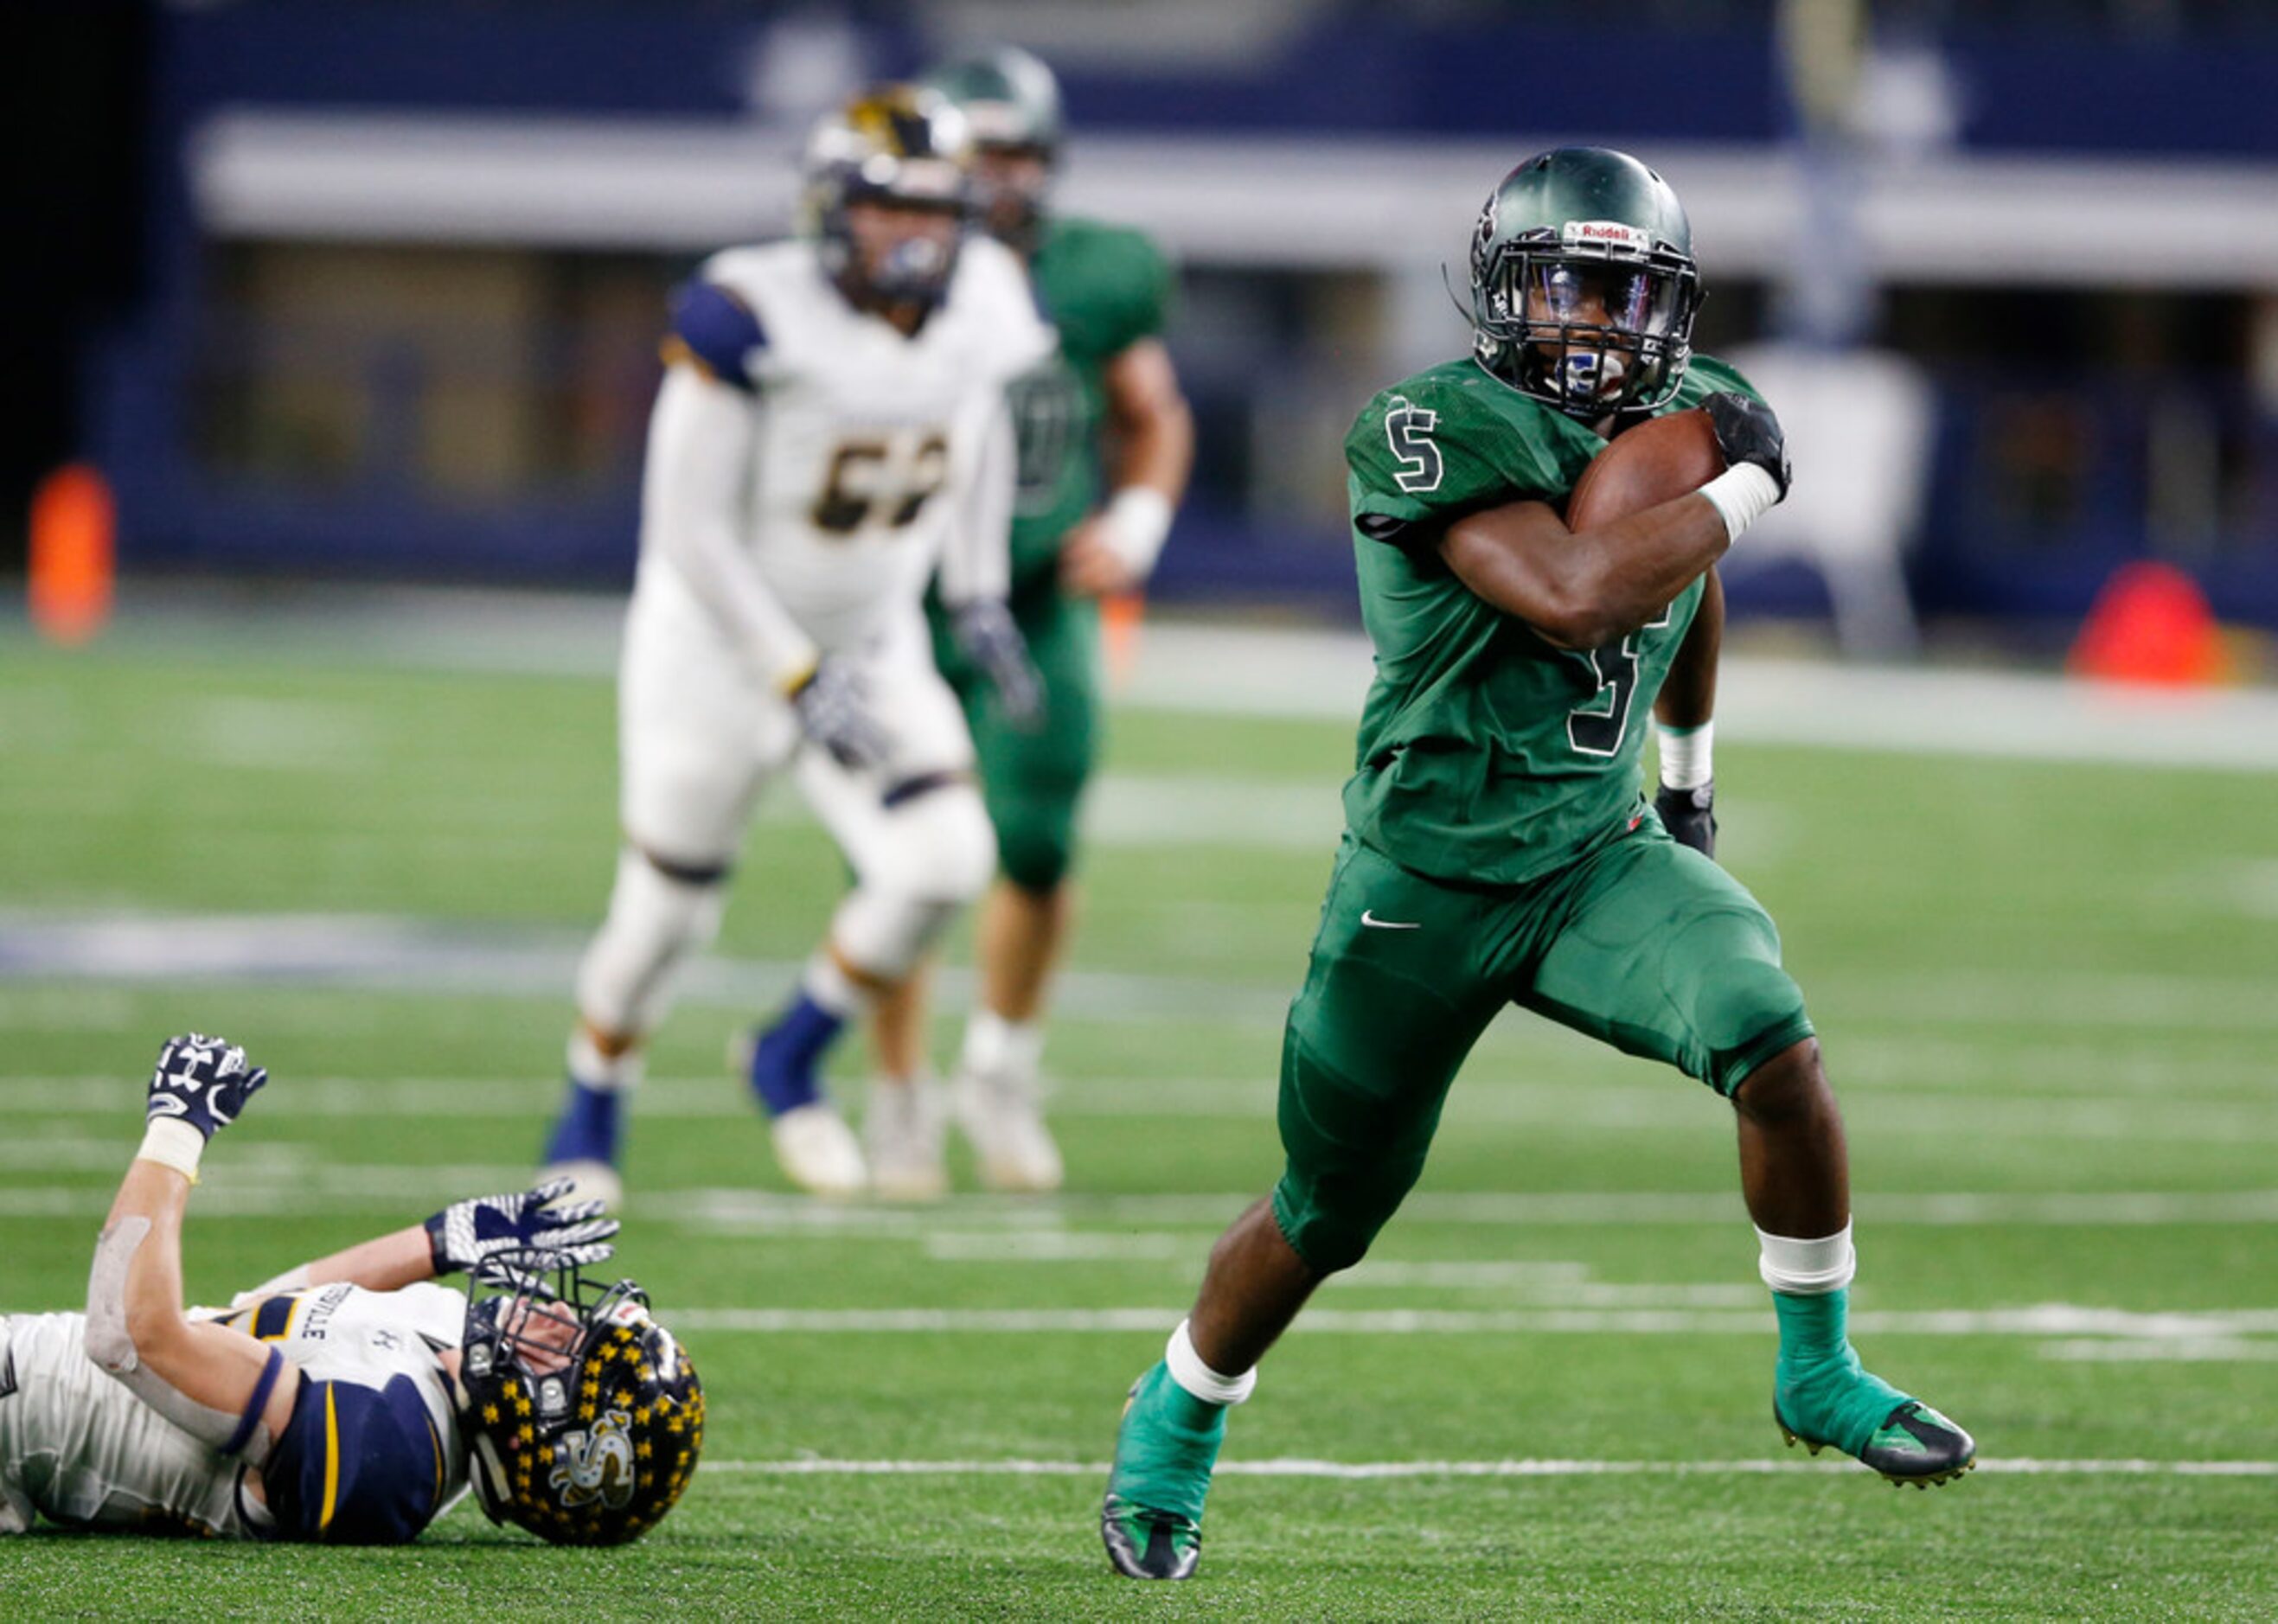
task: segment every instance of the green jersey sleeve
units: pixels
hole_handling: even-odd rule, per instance
[[[1555,501],[1572,479],[1556,449],[1529,419],[1533,402],[1501,400],[1487,392],[1503,387],[1464,362],[1433,369],[1375,395],[1362,410],[1345,439],[1350,515],[1355,531],[1369,539],[1401,545],[1432,535],[1469,512],[1529,498]]]
[[[1058,221],[1037,259],[1039,285],[1068,355],[1105,362],[1134,344],[1165,332],[1173,314],[1175,276],[1172,264],[1149,237],[1135,230],[1082,219]]]

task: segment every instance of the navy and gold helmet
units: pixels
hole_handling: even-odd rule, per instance
[[[848,205],[864,200],[952,214],[961,225],[971,210],[972,141],[967,122],[953,105],[933,90],[889,83],[866,90],[818,122],[809,137],[803,165],[801,227],[817,240],[826,271],[858,303],[913,304],[929,309],[944,297],[957,259],[958,238],[952,234],[945,247],[928,238],[905,242],[875,264],[864,265],[847,215]]]
[[[1470,262],[1475,353],[1483,368],[1513,388],[1581,418],[1656,408],[1674,396],[1690,359],[1692,324],[1701,297],[1686,211],[1667,181],[1633,156],[1607,149],[1575,147],[1540,153],[1510,172],[1486,201],[1474,233]]]
[[[472,1450],[469,1475],[478,1502],[494,1523],[512,1523],[556,1544],[614,1545],[638,1538],[654,1527],[679,1499],[698,1463],[706,1415],[702,1388],[684,1349],[650,1314],[646,1294],[630,1279],[602,1286],[553,1254],[524,1252],[494,1258],[471,1280],[460,1377],[463,1430]]]

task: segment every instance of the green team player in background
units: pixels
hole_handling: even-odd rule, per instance
[[[1785,495],[1789,474],[1778,422],[1731,368],[1689,350],[1699,289],[1684,210],[1662,178],[1624,154],[1579,147],[1545,153],[1515,169],[1487,200],[1472,244],[1474,355],[1419,373],[1372,400],[1346,439],[1361,599],[1378,666],[1344,798],[1348,820],[1304,982],[1285,1030],[1278,1117],[1288,1161],[1280,1183],[1217,1241],[1192,1313],[1130,1392],[1105,1498],[1102,1527],[1112,1566],[1132,1578],[1186,1578],[1198,1560],[1202,1513],[1228,1407],[1250,1395],[1257,1363],[1325,1276],[1357,1263],[1419,1175],[1453,1076],[1487,1024],[1511,1002],[1620,1048],[1675,1064],[1733,1102],[1744,1193],[1779,1323],[1774,1418],[1790,1442],[1836,1446],[1897,1482],[1942,1483],[1970,1467],[1975,1444],[1959,1426],[1862,1369],[1846,1337],[1847,1285],[1854,1273],[1845,1135],[1811,1026],[1764,910],[1716,863],[1708,739],[1724,606],[1713,564],[1747,525]],[[1578,535],[1559,516],[1574,483],[1609,439],[1649,415],[1706,408],[1729,469],[1695,492]],[[1647,712],[1659,722],[1662,789],[1649,806],[1640,791]]]
[[[1010,605],[1043,684],[1044,714],[1027,728],[1010,724],[990,699],[987,678],[959,652],[941,615],[934,617],[937,660],[965,705],[999,847],[1000,873],[978,916],[979,995],[967,1026],[952,1100],[985,1182],[997,1190],[1048,1191],[1060,1185],[1063,1163],[1041,1115],[1038,1079],[1045,995],[1069,935],[1074,896],[1071,875],[1079,804],[1099,741],[1099,603],[1143,586],[1164,543],[1193,459],[1192,421],[1161,334],[1173,293],[1170,265],[1141,233],[1047,211],[1045,202],[1065,130],[1060,93],[1050,68],[1027,51],[1004,47],[950,60],[921,80],[960,107],[974,131],[981,224],[1028,259],[1039,303],[1059,332],[1059,353],[1010,392],[1019,449]],[[880,1194],[917,1200],[944,1193],[943,1110],[926,1072],[923,980],[913,977],[904,992],[880,1004],[874,1033],[881,1076],[864,1125],[872,1179]]]

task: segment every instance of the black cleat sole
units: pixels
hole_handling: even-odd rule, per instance
[[[1895,1472],[1862,1459],[1860,1462],[1877,1473],[1893,1487],[1910,1485],[1923,1490],[1957,1481],[1975,1468],[1976,1462],[1973,1445],[1971,1453],[1957,1463],[1925,1472],[1913,1474]],[[1814,1458],[1830,1446],[1825,1441],[1812,1439],[1793,1430],[1780,1415],[1776,1404],[1773,1410],[1775,1422],[1787,1447],[1803,1446]]]

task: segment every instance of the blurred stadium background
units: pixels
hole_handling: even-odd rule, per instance
[[[1065,76],[1075,132],[1064,202],[1150,229],[1183,261],[1186,308],[1171,341],[1199,417],[1201,461],[1158,595],[1350,610],[1338,442],[1357,400],[1464,338],[1441,286],[1487,184],[1518,155],[1559,141],[1595,140],[1645,151],[1688,200],[1709,286],[1699,341],[1716,353],[1781,340],[1880,357],[1814,385],[1888,400],[1869,514],[1787,538],[1793,555],[1903,548],[1905,582],[1922,615],[2061,632],[2122,560],[2170,560],[2196,576],[2225,620],[2278,626],[2278,127],[2268,116],[2278,27],[2268,5],[2166,0],[1923,0],[1866,7],[1841,0],[1645,0],[1610,21],[1582,4],[1380,5],[1287,0],[766,5],[721,1],[319,4],[88,1],[11,8],[17,253],[4,273],[11,376],[4,522],[19,548],[29,480],[76,449],[112,483],[128,572],[386,578],[600,587],[629,578],[638,459],[664,292],[704,251],[784,227],[804,124],[853,81],[913,70],[952,42],[1017,36]],[[1792,560],[1734,568],[1736,613],[1814,617],[1829,607],[1822,574]],[[1856,616],[1854,644],[1902,644],[1907,629],[1870,601]]]
[[[786,1196],[717,1052],[785,983],[838,883],[835,859],[787,796],[763,811],[719,955],[661,1037],[636,1124],[626,1260],[689,1337],[715,1395],[706,1475],[675,1522],[609,1570],[516,1558],[521,1583],[616,1583],[589,1612],[680,1600],[731,1616],[2269,1616],[2278,1316],[2273,985],[2278,985],[2278,698],[2263,684],[2278,588],[2278,7],[2206,0],[1632,0],[1632,4],[600,0],[19,0],[0,19],[8,251],[0,262],[0,1311],[75,1302],[149,1055],[166,1031],[203,1024],[247,1041],[280,1078],[200,1193],[189,1286],[212,1297],[311,1250],[525,1173],[554,1094],[572,963],[605,898],[614,840],[612,666],[665,293],[710,248],[783,228],[804,122],[852,84],[980,39],[1026,43],[1063,73],[1073,122],[1064,204],[1151,230],[1184,265],[1172,347],[1200,424],[1200,455],[1090,809],[1087,919],[1051,1041],[1071,1190],[1057,1201],[822,1209]],[[1089,1526],[1116,1403],[1187,1298],[1210,1235],[1273,1175],[1274,1043],[1319,900],[1361,686],[1338,440],[1372,390],[1465,341],[1442,284],[1494,179],[1539,146],[1589,139],[1639,150],[1688,201],[1708,285],[1701,346],[1747,355],[1797,440],[1798,501],[1738,550],[1719,776],[1727,859],[1779,917],[1855,1125],[1869,1349],[1980,1432],[1988,1472],[1935,1498],[1779,1461],[1760,1399],[1770,1342],[1719,1108],[1700,1090],[1525,1020],[1500,1023],[1462,1085],[1418,1203],[1291,1338],[1235,1432],[1202,1584],[1178,1600],[1110,1592]],[[241,1605],[280,1556],[47,1540],[0,1555],[59,1610],[138,1614]],[[463,1508],[404,1563],[291,1558],[345,1612],[497,1611],[495,1536]],[[2173,571],[2121,616],[2121,663],[2228,682],[2146,698],[2056,675],[2097,599],[2128,565]],[[103,591],[70,561],[114,512],[119,614],[81,647],[42,642],[22,611],[36,549],[59,547],[49,624],[67,632]]]

